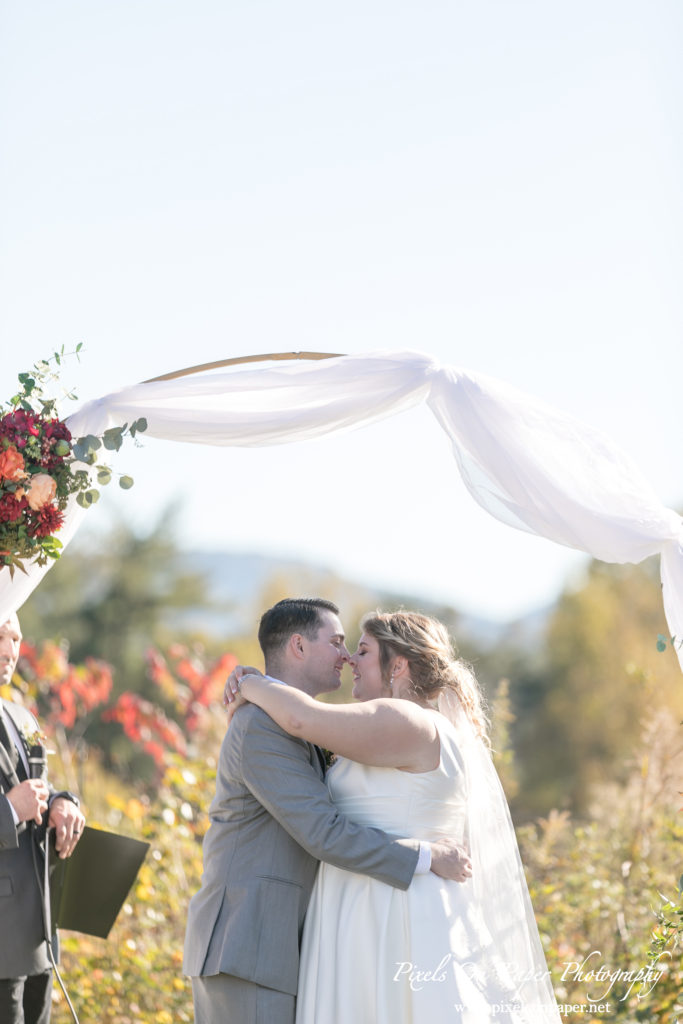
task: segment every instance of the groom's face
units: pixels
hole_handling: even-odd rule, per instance
[[[320,626],[314,639],[302,638],[305,654],[305,674],[308,685],[306,689],[309,694],[313,695],[338,689],[341,684],[341,673],[343,666],[348,659],[349,653],[345,645],[343,627],[338,616],[326,609],[320,612]]]

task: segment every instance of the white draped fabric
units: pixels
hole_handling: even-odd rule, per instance
[[[336,357],[324,361],[278,363],[272,366],[209,373],[129,387],[87,403],[67,421],[74,435],[101,434],[104,429],[146,416],[149,436],[204,444],[252,447],[293,442],[363,426],[425,401],[450,439],[462,478],[477,503],[502,522],[577,549],[608,562],[638,562],[652,554],[660,553],[664,604],[671,637],[683,638],[683,522],[677,512],[664,506],[630,458],[606,436],[499,381],[452,367],[441,367],[425,354],[410,352],[383,352],[365,355]],[[21,605],[48,569],[30,568],[28,575],[0,572],[0,619]],[[60,537],[65,545],[72,538],[84,514],[74,503]],[[683,651],[676,645],[683,666]]]

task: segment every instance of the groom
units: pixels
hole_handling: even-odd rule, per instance
[[[329,797],[324,780],[324,758],[318,747],[288,735],[258,707],[249,703],[234,718],[222,744],[216,780],[216,794],[210,808],[211,824],[204,842],[204,873],[201,888],[190,902],[183,969],[192,977],[196,1024],[293,1024],[299,962],[299,946],[304,918],[319,860],[324,860],[351,871],[366,874],[401,889],[407,889],[415,873],[431,870],[442,876],[462,880],[469,871],[469,859],[454,842],[427,843],[391,838],[376,829],[359,826],[340,815]],[[341,668],[349,657],[337,606],[323,599],[286,599],[262,615],[258,637],[264,655],[266,672],[313,696],[340,687]]]

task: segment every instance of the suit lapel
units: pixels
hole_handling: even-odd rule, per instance
[[[16,773],[15,767],[6,743],[12,743],[11,736],[0,718],[0,772],[6,777],[8,784],[8,788],[18,785],[20,781]],[[4,701],[3,708],[6,708]]]
[[[29,749],[25,735],[25,729],[26,723],[19,720],[20,714],[17,710],[17,705],[5,701],[3,704],[4,712],[11,720],[21,741],[22,746],[27,758],[29,755]],[[22,708],[21,710],[25,716],[27,712]]]
[[[4,747],[0,745],[0,774],[6,777],[8,789],[18,785],[20,781],[15,771],[9,756]]]
[[[314,753],[312,760],[314,765],[318,767],[320,776],[324,779],[326,771],[326,764],[323,752],[317,745],[311,744],[310,745]]]
[[[5,718],[5,722],[0,714],[0,769],[7,777],[10,783],[10,787],[20,783],[21,779],[16,769],[20,763],[20,756],[16,748],[14,736],[6,724],[6,719],[10,718],[28,759],[28,751],[24,735],[22,723],[18,720],[14,704],[1,698],[1,703]],[[18,761],[16,765],[11,754],[12,749],[16,752]]]

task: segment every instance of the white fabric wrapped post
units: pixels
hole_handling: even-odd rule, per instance
[[[677,652],[683,666],[683,557],[681,516],[661,503],[630,459],[611,441],[590,428],[495,380],[453,368],[441,368],[423,353],[399,352],[337,357],[323,361],[201,375],[132,386],[86,404],[67,421],[74,435],[101,434],[105,428],[146,416],[149,436],[204,444],[249,447],[295,442],[366,425],[426,400],[450,439],[465,484],[481,506],[501,521],[610,562],[638,562],[652,554],[661,553],[664,604],[671,635],[677,638]],[[28,578],[17,572],[12,582],[8,572],[0,574],[0,617],[19,607],[48,569],[30,568]],[[76,506],[68,510],[60,540],[66,545],[80,523],[83,511]]]

